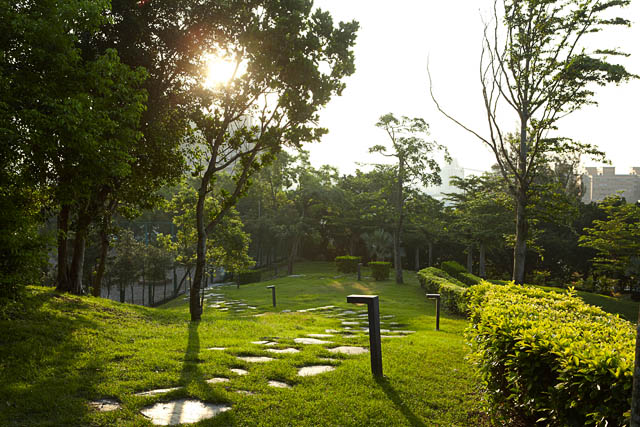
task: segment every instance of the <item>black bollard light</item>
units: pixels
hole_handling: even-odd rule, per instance
[[[347,298],[347,302],[356,304],[361,303],[367,304],[369,329],[370,347],[371,369],[374,376],[379,377],[383,377],[381,348],[380,325],[379,300],[378,295],[349,295]]]
[[[440,294],[426,294],[427,298],[436,300],[436,331],[439,331],[439,327],[440,309],[440,301],[441,297]]]
[[[273,307],[276,307],[276,292],[275,285],[271,285],[266,287],[269,289],[271,289],[272,293],[272,301]]]

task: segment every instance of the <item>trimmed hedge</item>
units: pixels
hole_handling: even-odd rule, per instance
[[[262,270],[244,270],[237,273],[237,281],[238,285],[246,284],[250,283],[259,282],[261,281],[261,276]]]
[[[630,405],[634,358],[635,331],[633,324],[587,304],[572,294],[562,294],[514,284],[499,286],[485,282],[469,289],[467,295],[470,312],[471,324],[466,334],[472,349],[472,360],[486,389],[494,421],[498,424],[573,426],[594,425],[625,425]]]
[[[446,272],[440,269],[433,267],[429,267],[419,271],[422,271],[424,276],[424,274],[436,276],[445,279],[450,282],[458,286],[463,287],[467,287],[464,283],[453,277]]]
[[[464,272],[466,273],[459,273],[459,274],[455,276],[468,287],[477,285],[481,283],[483,279],[471,273]]]
[[[345,273],[356,273],[358,264],[362,258],[355,256],[337,256],[335,260],[338,272]]]
[[[388,280],[391,267],[391,263],[387,262],[379,262],[375,261],[373,262],[369,262],[368,265],[370,267],[373,278],[377,281]]]
[[[450,312],[458,314],[466,314],[466,303],[465,294],[467,290],[463,284],[452,278],[446,273],[436,268],[431,267],[418,271],[418,278],[421,285],[428,293],[439,293],[441,296],[441,302],[444,309]]]
[[[440,269],[443,270],[453,277],[457,277],[460,273],[467,273],[466,267],[455,261],[445,261],[440,264]]]

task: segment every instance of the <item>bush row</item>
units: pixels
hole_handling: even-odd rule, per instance
[[[472,348],[472,359],[484,385],[495,422],[499,424],[576,426],[591,425],[624,425],[630,404],[634,357],[635,332],[632,324],[583,302],[572,294],[563,294],[511,284],[500,286],[484,282],[467,290],[466,295],[471,321],[466,337]]]
[[[444,309],[453,313],[460,314],[465,314],[466,310],[466,305],[465,294],[467,290],[462,283],[451,277],[445,272],[436,268],[431,267],[418,271],[418,277],[421,287],[425,289],[428,293],[440,293],[441,303]]]
[[[377,281],[388,280],[391,267],[391,263],[387,262],[380,262],[374,261],[376,262],[369,262],[368,265],[370,267],[373,278]]]
[[[335,260],[338,272],[345,273],[357,273],[357,267],[360,262],[361,258],[356,256],[337,256]]]
[[[238,285],[247,284],[249,283],[260,282],[261,278],[262,270],[243,270],[237,272],[237,276],[236,278]]]

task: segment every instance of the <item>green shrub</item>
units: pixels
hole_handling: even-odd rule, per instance
[[[585,303],[574,295],[548,292],[532,287],[512,285],[498,286],[484,282],[467,290],[466,298],[470,312],[471,324],[466,335],[472,349],[472,359],[484,385],[494,420],[498,425],[538,425],[571,426],[596,425],[624,425],[631,395],[634,357],[635,330],[632,324]]]
[[[345,273],[353,273],[357,272],[357,266],[361,259],[360,257],[352,256],[337,256],[335,260],[338,272]]]
[[[465,272],[466,273],[460,273],[456,276],[459,281],[463,283],[464,283],[465,288],[466,287],[477,285],[481,283],[483,279],[473,274]]]
[[[439,267],[450,275],[457,278],[459,274],[463,273],[467,273],[466,267],[455,261],[445,261],[441,263],[441,266]]]
[[[431,267],[418,271],[418,278],[421,285],[428,293],[439,293],[441,297],[441,303],[443,308],[450,312],[458,314],[465,314],[466,310],[466,304],[465,295],[466,289],[464,285],[455,279],[451,278],[448,274],[436,268]]]
[[[237,282],[239,285],[251,283],[260,282],[261,280],[261,276],[262,270],[245,270],[237,272]]]
[[[370,267],[373,278],[377,281],[388,280],[391,267],[391,263],[387,262],[369,262],[368,266]]]

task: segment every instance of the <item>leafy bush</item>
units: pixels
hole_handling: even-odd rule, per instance
[[[369,266],[371,270],[372,275],[376,281],[388,280],[391,267],[391,263],[387,262],[369,262]]]
[[[469,289],[466,296],[470,312],[471,324],[467,332],[467,338],[472,348],[472,359],[484,385],[494,420],[498,425],[534,425],[539,424],[565,426],[601,425],[625,425],[625,413],[629,410],[633,371],[635,332],[632,324],[587,304],[572,294],[548,292],[531,287],[513,285],[497,286],[485,282]]]
[[[450,275],[457,278],[459,274],[463,273],[467,273],[466,267],[455,261],[445,261],[441,263],[441,266],[439,267]]]
[[[245,270],[237,272],[237,282],[239,285],[251,283],[260,282],[261,280],[261,276],[262,270]]]
[[[446,273],[436,268],[431,267],[419,271],[418,276],[421,286],[429,293],[439,293],[441,297],[441,303],[444,309],[450,312],[458,314],[465,314],[466,310],[466,304],[465,295],[466,289],[462,283],[452,278]]]
[[[357,267],[359,262],[361,258],[356,256],[340,256],[335,258],[335,260],[338,272],[345,273],[353,273],[357,272]]]
[[[459,281],[463,283],[464,283],[465,288],[466,287],[477,285],[481,283],[483,279],[473,274],[465,272],[466,273],[460,273],[456,276]]]

